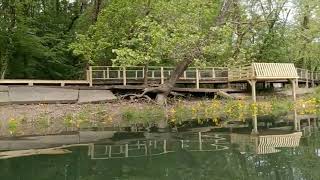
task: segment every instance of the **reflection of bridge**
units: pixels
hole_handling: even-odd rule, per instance
[[[223,150],[230,148],[225,144],[227,144],[226,139],[216,134],[215,135],[203,134],[199,132],[196,139],[180,140],[173,139],[167,140],[168,139],[157,140],[153,139],[149,140],[135,140],[131,141],[121,144],[111,145],[93,144],[89,144],[88,155],[93,159],[111,159],[124,158],[137,157],[156,156],[165,154],[169,153],[173,153],[179,150],[183,150],[193,152],[207,152]]]
[[[242,134],[231,134],[231,143],[234,144],[238,144],[241,152],[247,152],[247,150],[255,152],[257,154],[264,154],[275,153],[280,151],[280,150],[276,148],[293,147],[298,147],[302,136],[302,132],[294,132],[296,133],[277,135],[261,135],[261,136]]]

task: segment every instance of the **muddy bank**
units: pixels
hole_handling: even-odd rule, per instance
[[[84,129],[118,127],[132,128],[133,125],[142,124],[142,126],[133,128],[145,128],[144,125],[150,126],[155,125],[161,128],[167,128],[173,122],[177,126],[193,126],[193,123],[206,125],[209,121],[208,125],[219,126],[229,121],[235,122],[235,126],[239,126],[244,123],[250,121],[247,117],[252,118],[252,110],[255,108],[260,110],[254,113],[260,114],[265,119],[270,120],[270,116],[277,117],[287,115],[288,111],[292,111],[293,103],[290,97],[258,96],[258,103],[253,107],[250,100],[242,100],[238,101],[230,100],[216,100],[204,98],[185,99],[181,100],[173,99],[165,106],[161,106],[143,101],[135,101],[123,100],[115,102],[95,104],[51,104],[17,105],[6,105],[0,106],[0,137],[18,137],[32,135],[49,135],[77,131]],[[300,96],[296,105],[298,114],[317,113],[317,101],[312,96]],[[185,121],[190,124],[184,124]],[[188,122],[192,120],[192,123]]]
[[[34,135],[53,134],[58,134],[63,132],[74,131],[81,127],[73,122],[76,119],[86,121],[82,124],[89,127],[95,127],[100,126],[109,127],[126,126],[125,122],[122,122],[121,117],[121,109],[128,107],[134,107],[143,109],[151,104],[146,103],[136,103],[122,102],[120,103],[87,104],[49,104],[27,105],[10,105],[0,106],[0,137],[15,135],[14,136]]]

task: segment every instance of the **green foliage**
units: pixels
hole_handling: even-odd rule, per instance
[[[122,109],[122,119],[130,124],[136,124],[140,123],[145,124],[150,124],[165,120],[165,111],[163,107],[157,106],[149,106],[147,107],[142,108],[144,109],[139,109],[131,107],[129,107]]]
[[[261,62],[294,62],[297,66],[314,70],[319,70],[320,62],[320,9],[316,1],[312,0],[291,2],[280,0],[271,1],[265,0],[234,1],[228,8],[225,14],[221,14],[223,8],[227,1],[223,0],[214,1],[210,0],[101,0],[101,8],[96,10],[95,1],[85,1],[81,0],[69,1],[64,0],[52,1],[19,1],[3,0],[0,5],[0,76],[6,78],[70,79],[82,79],[84,75],[84,70],[89,65],[119,65],[123,66],[138,65],[172,65],[187,59],[192,60],[193,65],[200,66],[208,65],[217,66],[226,66],[246,64],[254,61]],[[97,21],[93,20],[93,13],[98,13]],[[217,24],[218,19],[223,19],[222,24]]]
[[[11,118],[8,122],[8,129],[11,135],[15,135],[17,133],[19,124],[19,120],[17,119]]]

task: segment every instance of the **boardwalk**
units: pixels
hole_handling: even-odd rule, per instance
[[[86,73],[86,77],[82,80],[45,80],[23,79],[10,79],[0,80],[0,85],[27,85],[31,86],[36,85],[57,85],[61,86],[74,85],[88,86],[111,85],[142,85],[146,77],[147,77],[149,84],[157,85],[162,84],[169,78],[174,69],[173,67],[167,67],[149,66],[147,71],[141,66],[122,67],[118,66],[90,66]],[[244,66],[232,68],[222,67],[207,67],[203,68],[189,67],[182,75],[177,82],[178,85],[184,85],[185,87],[198,89],[203,88],[215,88],[226,87],[231,84],[247,83],[248,78],[253,75],[252,69],[252,65]],[[320,82],[320,72],[312,72],[308,70],[297,68],[298,82],[301,84],[305,84],[306,87],[318,85]],[[264,82],[279,82],[284,83],[288,81],[284,78],[278,79],[265,79]],[[275,74],[279,72],[274,71],[269,72]],[[267,64],[266,62],[261,64]]]
[[[246,82],[252,75],[252,68],[249,64],[249,66],[239,67],[234,68],[218,67],[213,67],[199,68],[191,67],[186,70],[180,78],[176,84],[194,84],[194,88],[200,88],[200,84],[224,84],[242,82]],[[145,77],[144,71],[144,67],[127,67],[97,66],[92,66],[87,72],[88,81],[93,84],[121,84],[125,85],[130,84],[142,84]],[[174,69],[173,67],[148,67],[147,79],[151,82],[157,84],[163,84],[167,80]],[[297,77],[300,83],[305,83],[309,85],[320,84],[320,72],[311,72],[307,70],[301,69],[297,69]],[[286,82],[283,77],[279,79],[266,79],[266,81],[271,82]],[[272,73],[277,74],[277,71],[269,72]]]

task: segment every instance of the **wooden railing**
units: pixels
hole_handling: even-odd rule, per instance
[[[130,80],[141,81],[147,76],[148,80],[155,80],[160,81],[160,84],[163,84],[171,75],[174,70],[174,67],[163,67],[149,66],[147,70],[145,75],[145,67],[137,66],[126,67],[114,66],[91,66],[87,73],[87,78],[91,86],[94,81],[110,81],[114,80],[122,81],[123,85],[126,85]],[[179,81],[186,81],[184,82],[190,81],[196,83],[197,88],[199,88],[199,83],[205,81],[228,81],[228,68],[218,67],[212,67],[200,68],[190,67],[183,73],[179,79]]]
[[[148,80],[159,81],[160,84],[163,84],[170,76],[174,70],[174,67],[169,67],[149,66],[146,72],[144,69],[146,67],[140,66],[121,67],[119,66],[91,66],[87,72],[87,79],[91,86],[94,82],[99,81],[111,81],[109,82],[120,81],[123,85],[127,85],[128,81],[142,82],[146,75]],[[180,77],[179,81],[186,82],[190,82],[195,83],[197,88],[199,88],[199,84],[206,81],[210,82],[219,81],[224,82],[228,82],[245,81],[253,78],[255,74],[252,65],[248,65],[244,66],[227,68],[225,67],[211,67],[199,68],[191,67],[186,70]],[[312,72],[308,70],[297,68],[297,71],[300,81],[304,81],[308,84],[309,83],[313,83],[316,81],[320,81],[320,72]]]
[[[228,75],[228,82],[237,81],[247,80],[252,78],[255,76],[254,71],[252,65],[249,65],[245,66],[235,67],[229,68]],[[299,68],[295,68],[297,69],[297,73],[300,81],[303,81],[307,83],[305,84],[313,83],[316,81],[320,81],[320,72],[315,72],[308,70]]]
[[[85,80],[46,80],[24,79],[8,79],[0,80],[0,85],[13,84],[25,84],[31,86],[36,85],[59,84],[62,86],[67,85],[83,85],[88,84],[91,86],[99,81],[108,84],[120,84],[127,85],[128,83],[132,83],[136,84],[143,83],[144,78],[147,77],[147,79],[156,83],[163,84],[171,75],[174,70],[174,67],[169,67],[149,66],[147,71],[145,71],[143,66],[132,66],[128,67],[112,66],[90,66],[87,71]],[[232,67],[228,68],[224,67],[208,67],[202,68],[190,67],[180,76],[178,83],[194,83],[198,89],[201,83],[222,83],[246,81],[254,77],[253,65],[246,65],[248,66]],[[299,77],[299,82],[306,83],[306,86],[320,82],[320,72],[313,72],[305,69],[297,68],[297,73]]]
[[[228,81],[232,82],[233,81],[238,81],[251,79],[254,74],[253,73],[253,67],[250,65],[246,65],[248,66],[233,67],[229,68],[228,75]]]

